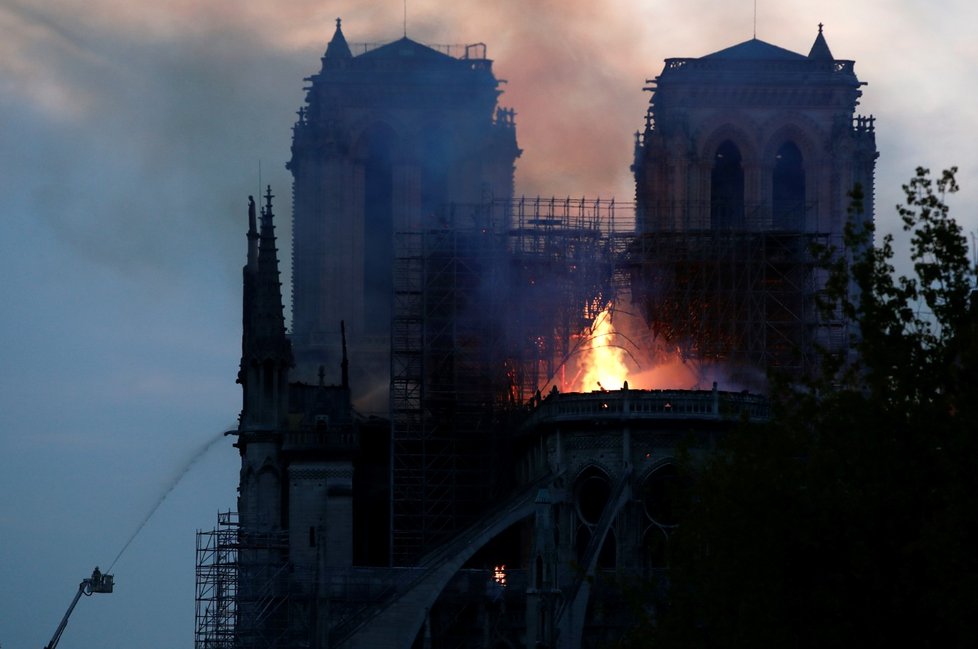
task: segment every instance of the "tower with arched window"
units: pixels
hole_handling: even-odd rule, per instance
[[[876,150],[873,118],[855,114],[864,84],[856,77],[853,61],[834,58],[820,28],[810,52],[806,56],[754,39],[699,58],[668,58],[660,75],[650,82],[651,99],[644,130],[636,135],[635,165],[638,240],[635,250],[635,298],[641,302],[653,329],[678,345],[687,356],[730,363],[741,368],[803,370],[812,363],[814,342],[837,344],[846,331],[841,324],[818,319],[813,302],[819,279],[808,250],[813,241],[838,243],[849,212],[853,188],[860,185],[864,198],[859,218],[872,221]]]
[[[398,232],[439,226],[446,204],[481,204],[492,198],[507,199],[512,196],[515,159],[519,156],[512,112],[498,107],[499,85],[483,44],[464,46],[425,46],[406,37],[380,46],[348,44],[337,19],[337,28],[323,57],[321,71],[308,78],[306,102],[293,129],[292,156],[288,166],[293,175],[293,308],[292,341],[296,352],[296,378],[314,382],[319,365],[335,367],[340,358],[340,321],[345,320],[353,368],[354,399],[362,409],[386,412],[390,372],[392,302],[394,294],[394,237]]]

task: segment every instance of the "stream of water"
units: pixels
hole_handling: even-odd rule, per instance
[[[183,463],[166,486],[157,500],[118,553],[105,573],[110,573],[116,563],[153,516],[169,495],[191,469],[210,449],[218,444],[226,435],[222,431],[195,450],[185,463]]]

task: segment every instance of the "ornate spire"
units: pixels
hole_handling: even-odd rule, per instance
[[[285,336],[284,311],[277,255],[276,239],[274,231],[272,199],[274,198],[269,184],[265,196],[265,204],[262,209],[258,259],[258,280],[257,295],[260,301],[257,309],[262,325],[261,333],[271,344],[272,340],[280,359],[284,360],[282,354],[282,342],[287,348],[288,342]],[[287,354],[291,362],[291,349]]]
[[[291,344],[286,334],[274,228],[270,185],[265,196],[266,202],[261,211],[260,233],[257,227],[256,205],[253,197],[249,197],[248,257],[243,272],[243,309],[242,352],[238,381],[243,386],[244,400],[241,422],[243,427],[268,429],[276,427],[283,418],[288,381],[288,371],[293,363]]]
[[[835,60],[831,52],[823,34],[823,23],[819,23],[818,28],[818,34],[808,55],[808,58],[814,60]]]
[[[353,58],[352,53],[341,29],[341,18],[336,18],[336,29],[332,38],[328,45],[322,60],[324,70],[344,66],[345,62]]]

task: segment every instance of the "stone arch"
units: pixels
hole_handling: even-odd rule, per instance
[[[645,515],[648,520],[664,528],[673,527],[679,524],[681,490],[683,489],[683,479],[678,466],[674,463],[663,463],[657,469],[646,474],[640,485],[640,493]]]
[[[771,224],[773,229],[797,231],[804,227],[807,200],[806,193],[806,172],[802,152],[793,140],[786,140],[777,151],[771,175]]]
[[[695,154],[699,160],[706,164],[710,164],[716,150],[725,140],[729,140],[735,144],[741,152],[745,164],[756,164],[758,158],[757,133],[759,129],[754,122],[743,115],[719,114],[704,121],[697,130],[694,139]]]
[[[800,230],[805,228],[808,208],[816,199],[818,181],[817,171],[820,150],[818,144],[824,138],[821,129],[810,119],[801,115],[780,116],[765,125],[765,143],[762,153],[762,172],[764,179],[762,190],[766,203],[770,205],[771,227],[775,229]],[[799,160],[789,160],[794,153],[798,154]]]
[[[694,163],[691,169],[690,196],[695,202],[688,206],[694,215],[693,220],[699,227],[708,228],[713,224],[713,169],[718,148],[726,141],[731,142],[740,153],[743,176],[743,212],[746,216],[753,211],[747,207],[758,202],[757,182],[758,138],[759,129],[755,121],[743,113],[717,112],[699,123],[691,140]]]
[[[815,161],[819,156],[819,143],[826,141],[824,130],[814,120],[799,113],[789,113],[773,117],[764,123],[761,128],[764,144],[760,153],[762,161],[768,161],[772,160],[778,149],[787,140],[793,141],[799,148],[805,160],[810,163]]]
[[[573,502],[580,521],[587,525],[592,527],[597,524],[599,519],[611,496],[612,482],[607,471],[593,464],[589,464],[580,470],[572,483]]]
[[[640,487],[649,476],[656,471],[667,465],[675,464],[677,460],[674,456],[666,456],[657,460],[646,467],[640,473],[635,476],[634,486]]]
[[[607,479],[611,480],[616,473],[614,470],[605,463],[598,459],[588,457],[587,459],[582,458],[582,462],[577,467],[576,471],[571,479],[567,480],[562,476],[557,478],[553,483],[555,487],[561,487],[567,485],[573,486],[580,478],[583,474],[592,470],[600,471]]]
[[[646,527],[642,537],[642,542],[645,567],[651,569],[661,569],[667,567],[668,563],[669,543],[669,536],[665,529],[654,523],[651,523]]]
[[[746,181],[743,155],[739,147],[730,139],[725,139],[717,147],[713,155],[710,170],[710,226],[714,229],[744,229],[746,213],[745,207]]]

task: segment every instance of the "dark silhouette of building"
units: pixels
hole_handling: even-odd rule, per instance
[[[512,112],[496,108],[498,86],[482,45],[464,47],[459,58],[406,39],[372,49],[349,46],[338,24],[296,126],[290,168],[294,174],[293,335],[286,334],[270,188],[260,215],[250,201],[241,363],[243,402],[236,443],[242,458],[238,511],[221,515],[217,530],[198,534],[197,647],[596,647],[613,641],[633,624],[620,587],[624,576],[655,580],[667,573],[669,537],[682,516],[676,505],[685,479],[674,462],[680,442],[703,454],[737,421],[768,417],[766,399],[742,390],[620,389],[561,394],[552,383],[554,372],[575,351],[570,340],[622,288],[642,307],[653,334],[681,346],[686,356],[725,361],[742,372],[807,371],[811,345],[846,333],[842,324],[816,316],[811,304],[821,281],[808,249],[811,242],[838,242],[853,185],[861,183],[868,198],[862,218],[871,220],[873,169],[876,156],[872,118],[853,117],[861,86],[850,62],[833,59],[821,29],[808,57],[754,39],[699,59],[669,59],[655,83],[646,126],[636,141],[636,231],[624,233],[609,226],[619,205],[595,201],[515,200],[511,195],[516,146]]]
[[[347,322],[350,353],[358,360],[351,369],[354,400],[362,410],[386,414],[388,407],[395,232],[440,226],[446,204],[475,204],[512,197],[514,165],[518,155],[513,112],[497,106],[500,87],[483,44],[435,49],[405,38],[374,48],[348,46],[338,19],[336,29],[323,57],[321,71],[308,78],[307,97],[293,130],[292,157],[288,165],[293,175],[293,339],[297,366],[294,376],[312,382],[320,365],[335,366],[339,361],[339,321]]]
[[[847,332],[842,321],[821,317],[813,300],[821,282],[811,252],[812,243],[840,246],[853,188],[860,185],[864,196],[861,218],[872,222],[876,152],[874,119],[854,113],[864,84],[855,76],[854,61],[834,59],[821,27],[807,56],[754,39],[699,58],[667,59],[662,73],[650,82],[651,99],[644,130],[636,135],[635,159],[637,238],[632,250],[634,299],[641,304],[654,333],[681,347],[686,357],[722,361],[738,368],[745,383],[756,369],[793,373],[810,371],[815,361],[815,344],[842,349]]]

